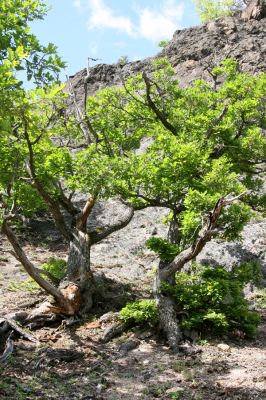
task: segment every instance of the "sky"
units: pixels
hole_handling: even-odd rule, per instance
[[[175,30],[199,24],[194,5],[192,0],[46,0],[46,4],[52,8],[43,21],[37,21],[31,24],[31,30],[40,40],[42,44],[53,43],[58,47],[58,52],[68,65],[64,74],[71,76],[87,66],[87,57],[100,59],[96,62],[91,62],[91,66],[97,63],[116,63],[121,56],[126,56],[132,61],[155,55],[160,49],[158,45],[160,41],[171,39]]]

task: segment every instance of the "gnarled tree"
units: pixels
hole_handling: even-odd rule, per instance
[[[262,175],[265,171],[265,74],[253,76],[237,72],[237,63],[228,59],[211,71],[212,82],[197,80],[189,88],[180,88],[173,70],[167,60],[161,59],[154,64],[154,72],[149,75],[144,73],[128,80],[122,88],[105,89],[95,97],[90,98],[87,107],[87,113],[93,128],[98,134],[98,144],[94,147],[100,150],[96,156],[96,165],[105,163],[106,157],[104,153],[109,152],[119,163],[114,162],[108,173],[108,179],[115,193],[131,203],[134,209],[157,206],[169,208],[169,226],[168,245],[163,239],[155,238],[149,241],[149,246],[160,254],[161,258],[156,276],[154,289],[160,312],[161,324],[167,335],[171,347],[176,348],[181,337],[177,322],[173,300],[161,290],[164,283],[175,284],[175,274],[198,255],[208,241],[215,237],[234,240],[240,237],[242,229],[254,213],[262,210],[264,198],[259,191],[263,182]],[[83,154],[79,162],[83,170],[85,188],[90,177]],[[91,159],[94,151],[93,146],[87,150],[87,160]]]

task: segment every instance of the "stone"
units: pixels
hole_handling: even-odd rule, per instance
[[[175,387],[173,387],[166,390],[166,394],[169,394],[180,393],[184,392],[185,389],[183,387],[177,386]]]
[[[221,343],[217,345],[217,348],[221,351],[226,352],[230,352],[231,350],[230,346],[226,344]]]

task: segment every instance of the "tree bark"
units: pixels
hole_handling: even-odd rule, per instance
[[[163,331],[168,341],[170,348],[174,351],[178,351],[178,346],[182,338],[182,333],[179,327],[177,318],[175,304],[174,300],[170,294],[166,294],[161,292],[161,287],[163,283],[174,285],[175,283],[175,274],[170,275],[167,279],[161,279],[161,271],[168,266],[170,262],[160,260],[154,282],[154,286],[153,290],[155,299],[156,300],[159,312],[159,323],[160,327]],[[174,215],[172,220],[170,224],[167,238],[170,243],[178,244],[180,241],[180,233],[176,215]]]
[[[93,276],[90,267],[90,254],[91,246],[89,234],[80,230],[75,228],[72,235],[72,239],[70,245],[67,267],[67,276],[66,278],[67,282],[75,282],[79,286],[81,298],[82,312],[87,312],[92,306],[93,302],[92,298],[94,291],[94,285]],[[68,283],[64,282],[63,285],[68,285]]]

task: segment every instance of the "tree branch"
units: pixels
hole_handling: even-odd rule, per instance
[[[15,234],[8,224],[6,220],[4,220],[2,226],[2,231],[7,237],[13,248],[16,255],[16,259],[21,263],[26,271],[47,293],[51,294],[60,305],[65,303],[65,299],[62,293],[55,287],[50,283],[43,278],[39,273],[39,272],[27,257],[25,253],[19,243],[17,238]]]
[[[151,97],[151,82],[146,73],[145,72],[142,74],[146,87],[146,93],[148,104],[149,106],[158,118],[162,123],[166,129],[170,131],[172,134],[176,136],[177,134],[177,132],[175,128],[167,119],[164,113],[158,109],[156,105],[153,101]]]
[[[117,223],[116,223],[111,226],[100,232],[92,231],[94,232],[89,232],[89,234],[91,241],[91,245],[93,245],[99,242],[104,239],[111,234],[123,228],[128,225],[128,224],[132,219],[134,215],[134,209],[131,207],[127,209],[127,210]]]
[[[207,224],[202,228],[197,237],[189,248],[186,249],[179,253],[171,263],[159,272],[160,276],[160,280],[166,280],[178,271],[180,271],[186,263],[190,261],[198,255],[204,247],[206,243],[210,241],[213,235],[219,231],[216,227],[217,222],[220,215],[222,211],[225,206],[231,204],[239,199],[248,192],[245,192],[235,197],[231,198],[227,197],[223,198],[220,198],[217,202],[212,212],[210,212]]]
[[[219,114],[217,118],[214,119],[211,124],[207,131],[205,136],[207,141],[209,139],[212,133],[214,127],[222,121],[223,117],[224,117],[228,110],[228,106],[225,106],[221,113]]]
[[[90,197],[86,202],[86,203],[83,209],[79,215],[77,217],[76,223],[76,227],[84,232],[86,231],[86,226],[87,220],[95,204],[95,198]]]
[[[26,119],[24,119],[24,136],[27,143],[29,154],[29,162],[27,167],[29,175],[34,186],[47,205],[52,215],[57,228],[62,235],[69,241],[71,240],[71,235],[70,231],[67,226],[64,219],[59,206],[58,201],[55,201],[45,189],[42,184],[38,178],[36,174],[34,159],[33,145],[30,140],[28,132],[28,124]]]

